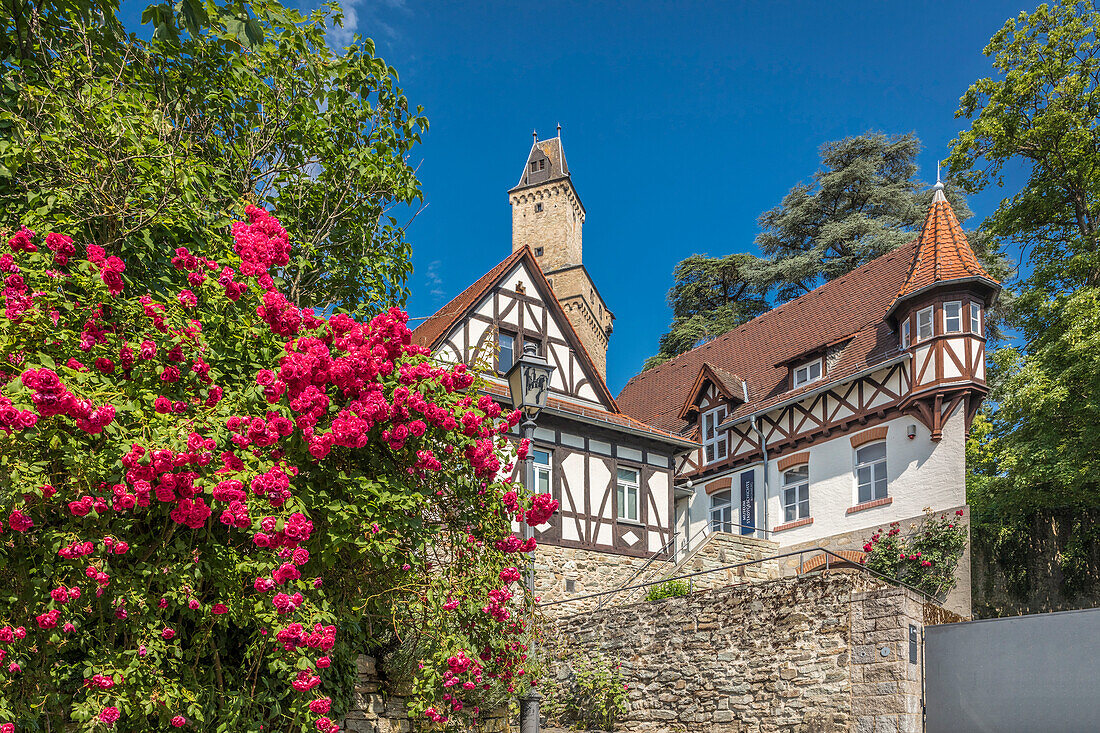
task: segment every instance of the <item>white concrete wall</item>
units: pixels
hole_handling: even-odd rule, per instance
[[[810,513],[814,523],[766,536],[785,546],[920,515],[925,507],[940,510],[965,505],[965,416],[961,407],[946,421],[941,442],[931,442],[929,430],[913,417],[901,417],[888,422],[887,443],[888,496],[893,500],[890,504],[850,514],[845,511],[857,503],[857,485],[854,472],[855,454],[850,439],[861,431],[850,431],[827,441],[794,452],[809,452]],[[695,484],[695,495],[677,505],[677,514],[686,516],[677,527],[693,536],[709,523],[710,500],[703,481]],[[769,456],[768,499],[768,530],[783,523],[780,493],[781,477],[776,465],[781,456]],[[732,490],[735,504],[734,521],[740,496],[740,473],[751,468],[755,471],[756,527],[764,528],[762,466],[740,468],[732,474]],[[911,440],[906,436],[909,425],[916,427],[916,437]]]

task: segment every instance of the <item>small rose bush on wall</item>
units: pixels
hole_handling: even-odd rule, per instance
[[[544,523],[554,508],[549,497],[526,497],[506,479],[510,449],[506,434],[519,419],[479,393],[474,375],[463,366],[438,365],[412,341],[405,314],[394,308],[363,324],[339,313],[326,319],[291,304],[278,289],[277,273],[290,260],[291,244],[275,216],[250,206],[222,250],[170,253],[176,276],[156,283],[128,283],[125,262],[96,246],[85,247],[61,233],[9,232],[0,264],[0,733],[47,730],[333,731],[349,703],[357,653],[378,647],[410,649],[411,712],[435,727],[462,726],[527,682],[526,653],[534,601],[518,582],[535,542],[518,539],[513,522]]]
[[[864,546],[866,567],[887,577],[901,581],[935,598],[942,599],[956,584],[955,573],[968,539],[963,510],[958,510],[953,513],[938,513],[926,508],[924,519],[918,524],[912,524],[909,536],[903,536],[900,523],[894,522],[887,531],[877,530]]]

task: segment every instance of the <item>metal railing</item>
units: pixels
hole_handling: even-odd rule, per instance
[[[927,601],[939,603],[938,599],[921,590],[896,579],[884,575],[840,555],[833,551],[820,547],[811,547],[763,558],[758,558],[672,577],[606,590],[566,599],[541,602],[538,607],[547,607],[597,598],[604,598],[622,592],[645,588],[675,580],[691,580],[698,576],[716,572],[721,572],[793,557],[799,557],[798,570],[791,577],[802,577],[803,556],[810,553],[820,553],[826,556],[826,563],[810,572],[827,571],[833,566],[840,565],[846,568],[855,569],[885,582],[911,590],[923,597]],[[602,608],[608,601],[601,601],[597,608]]]

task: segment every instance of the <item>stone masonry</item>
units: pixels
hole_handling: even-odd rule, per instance
[[[541,544],[535,550],[534,565],[536,595],[544,602],[564,601],[621,587],[643,569],[649,558]],[[579,613],[596,609],[602,599],[595,597],[544,607],[547,616],[554,617]],[[644,573],[648,576],[655,567],[666,571],[673,566],[669,560],[655,560]]]
[[[570,660],[578,655],[603,658],[610,664],[619,664],[628,689],[628,713],[615,729],[640,733],[827,733],[838,731],[913,733],[920,731],[920,667],[908,661],[909,624],[923,627],[922,600],[908,590],[877,583],[858,571],[834,571],[818,575],[735,585],[653,603],[613,606],[556,620],[546,644],[551,668],[542,693],[550,697],[570,676]]]
[[[825,537],[802,543],[782,546],[781,552],[786,553],[808,550],[803,558],[796,555],[784,558],[780,561],[783,575],[797,574],[800,563],[807,562],[820,553],[809,551],[814,548],[821,548],[836,552],[843,550],[862,552],[864,545],[877,530],[887,531],[891,525],[886,524]],[[965,618],[971,617],[971,560],[970,543],[969,538],[956,571],[956,585],[942,601],[944,608]],[[912,532],[923,519],[923,515],[901,520],[900,525],[903,535]],[[961,509],[964,513],[961,521],[965,522],[969,535],[970,521],[969,506],[958,506],[940,512],[950,515]]]

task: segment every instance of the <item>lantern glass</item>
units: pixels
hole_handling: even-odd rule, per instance
[[[551,378],[554,367],[548,364],[545,358],[538,356],[535,344],[529,342],[524,345],[523,356],[515,362],[506,375],[514,408],[520,410],[533,420],[547,404]]]

